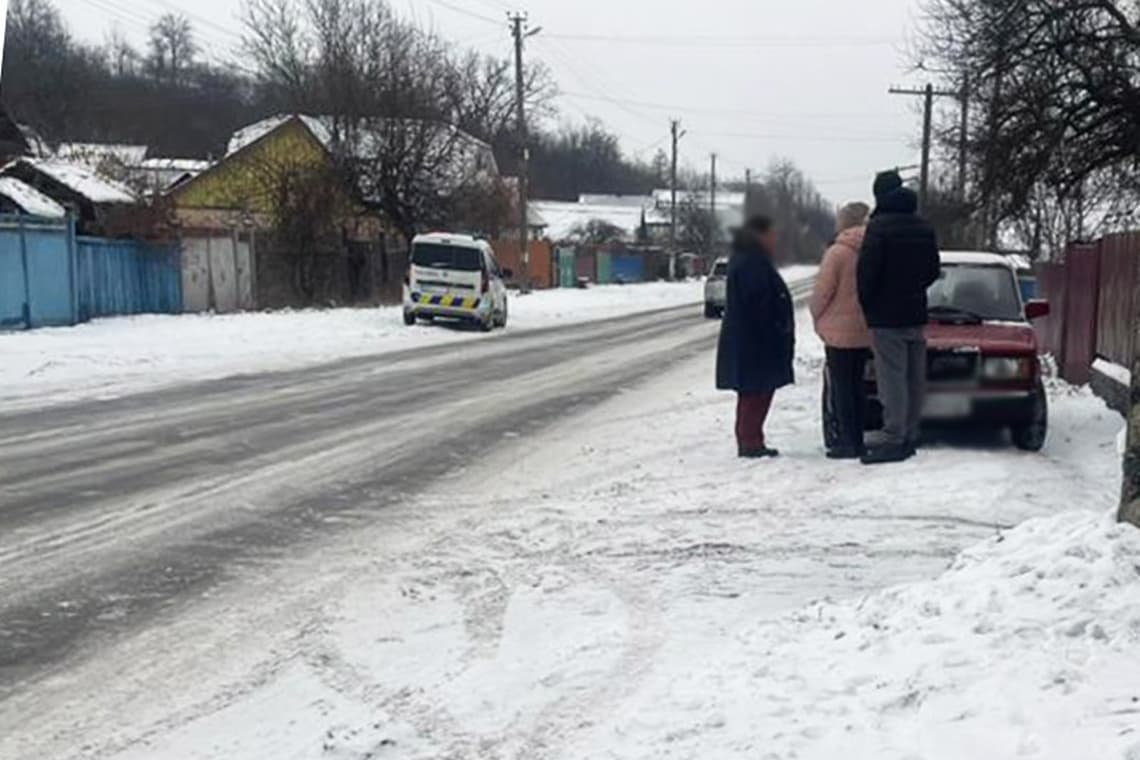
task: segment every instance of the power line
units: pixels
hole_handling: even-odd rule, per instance
[[[840,133],[830,134],[813,134],[807,133],[785,134],[752,133],[736,132],[701,132],[705,137],[716,137],[736,139],[791,140],[818,141],[826,141],[831,142],[838,141],[854,143],[881,143],[890,144],[907,141],[906,137],[897,137],[847,134]]]
[[[587,34],[551,34],[549,38],[573,42],[598,43],[613,43],[686,47],[723,47],[728,48],[751,47],[865,47],[892,45],[898,44],[899,40],[893,37],[877,36],[810,37],[802,36],[769,36],[763,37],[679,35],[647,35]]]
[[[656,102],[624,99],[619,100],[628,105],[633,105],[648,109],[672,112],[684,112],[694,114],[719,115],[735,115],[764,120],[799,119],[822,119],[881,118],[882,113],[862,112],[847,112],[780,114],[734,109],[692,106],[677,104],[668,104]],[[615,102],[620,99],[596,95],[561,90],[559,94],[566,97],[607,102]]]
[[[607,95],[607,100],[615,105],[620,110],[637,119],[659,126],[657,119],[635,110],[625,103],[621,98],[613,97],[606,87],[600,85],[595,81],[591,84],[592,77],[583,73],[570,55],[565,53],[554,44],[540,36],[539,41],[544,44],[547,50],[555,55],[570,72],[576,78],[584,85],[594,87]]]
[[[500,25],[502,22],[484,15],[458,6],[444,0],[426,0],[429,2],[459,14],[490,24]]]

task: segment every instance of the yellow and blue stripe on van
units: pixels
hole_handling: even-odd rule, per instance
[[[426,306],[436,306],[453,309],[472,310],[477,309],[481,302],[481,299],[473,297],[452,296],[446,295],[413,294],[412,299],[417,305]]]

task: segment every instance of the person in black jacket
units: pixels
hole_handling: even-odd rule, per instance
[[[780,453],[767,445],[764,429],[775,391],[794,382],[793,362],[795,338],[794,310],[792,297],[772,258],[776,240],[772,222],[767,218],[757,216],[736,233],[728,269],[726,307],[718,346],[717,367],[717,389],[735,391],[738,395],[736,430],[739,455],[743,458],[770,458]]]
[[[884,425],[882,442],[868,451],[863,463],[874,464],[903,461],[914,455],[919,437],[926,382],[926,347],[925,328],[928,322],[927,290],[940,277],[940,254],[936,235],[932,226],[918,215],[918,200],[914,192],[905,187],[898,173],[890,170],[879,175],[873,183],[877,207],[867,228],[857,267],[859,300],[871,331],[880,401],[883,405]]]

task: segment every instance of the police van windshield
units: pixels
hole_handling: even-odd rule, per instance
[[[414,245],[413,256],[413,262],[416,266],[428,268],[477,272],[483,269],[483,256],[480,250],[472,248],[431,243],[422,243]]]

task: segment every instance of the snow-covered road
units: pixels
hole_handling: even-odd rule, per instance
[[[1086,392],[1053,387],[1053,435],[1043,456],[1020,453],[989,437],[943,440],[900,467],[872,470],[822,459],[818,429],[820,348],[806,330],[801,335],[800,385],[780,395],[769,434],[786,454],[780,461],[742,463],[733,457],[731,398],[712,392],[712,325],[667,330],[682,345],[703,330],[689,356],[646,379],[631,375],[607,401],[565,409],[543,428],[505,426],[480,454],[440,468],[444,476],[395,500],[364,489],[338,508],[335,490],[310,510],[352,525],[350,530],[311,530],[303,542],[235,562],[191,601],[152,611],[129,633],[87,641],[0,701],[0,758],[206,759],[665,758],[1010,758],[1140,758],[1140,577],[1140,538],[1102,521],[1120,486],[1115,441],[1122,423]],[[635,348],[615,341],[592,365],[598,373]],[[634,341],[648,361],[667,339],[656,334]],[[935,582],[961,550],[981,543],[952,573]],[[578,379],[588,381],[587,365],[572,365]],[[1050,520],[1009,530],[1030,517]]]
[[[405,328],[400,307],[287,311],[234,314],[147,315],[107,319],[72,327],[0,334],[0,409],[36,408],[90,398],[108,398],[180,384],[230,376],[296,369],[328,362],[418,349],[427,346],[461,343],[692,304],[695,311],[703,297],[703,284],[696,282],[594,287],[588,290],[549,290],[511,298],[511,322],[506,331],[487,336],[465,331],[427,326]],[[791,282],[810,276],[815,269],[801,266],[783,270]]]

